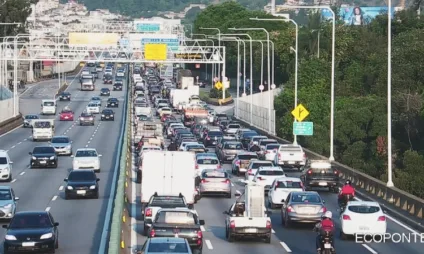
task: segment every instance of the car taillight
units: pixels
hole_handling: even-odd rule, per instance
[[[307,174],[308,172],[308,174],[312,174],[312,170],[308,170]]]
[[[89,120],[93,120],[92,116],[91,118],[90,116]]]
[[[152,215],[152,209],[148,208],[145,210],[145,216],[147,217],[151,217]]]
[[[336,175],[339,173],[336,169],[334,172],[335,176]]]
[[[386,216],[379,216],[378,221],[386,221]]]
[[[281,154],[279,152],[278,157],[280,160],[281,158]]]
[[[342,218],[344,220],[351,220],[351,219],[349,215],[343,215]]]
[[[235,221],[230,221],[230,228],[235,228]]]
[[[195,166],[195,169],[199,169],[199,167],[197,163]]]
[[[287,207],[287,212],[292,212],[295,210],[290,206]]]
[[[271,229],[272,225],[271,226],[271,221],[267,221],[266,223],[266,227],[267,229]]]
[[[251,172],[253,172],[251,168],[249,171],[248,169],[248,173],[247,171],[248,175],[253,175],[253,173]]]
[[[151,229],[149,234],[151,238],[155,237],[155,230],[153,229]]]
[[[327,211],[326,207],[322,207],[319,212],[321,213],[325,213]]]
[[[199,230],[197,233],[197,238],[203,239],[201,238],[203,238],[203,234],[202,231]]]
[[[207,140],[210,140],[210,137],[206,137]]]
[[[217,166],[217,169],[221,169],[222,167],[219,163]]]
[[[224,180],[226,181],[221,181],[224,183],[229,184],[230,182],[230,180],[228,179]]]
[[[257,177],[257,180],[265,180],[265,179],[261,177]]]
[[[201,183],[205,183],[210,182],[208,181],[204,179],[203,180],[202,178]]]

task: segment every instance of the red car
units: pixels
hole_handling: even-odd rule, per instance
[[[73,121],[74,119],[74,113],[70,110],[62,110],[62,112],[60,114],[60,121]]]

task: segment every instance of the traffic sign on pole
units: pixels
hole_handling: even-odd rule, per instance
[[[293,122],[293,135],[300,136],[312,136],[313,134],[313,122]]]
[[[300,104],[291,112],[292,114],[298,122],[302,122],[309,114],[309,111],[301,104]]]

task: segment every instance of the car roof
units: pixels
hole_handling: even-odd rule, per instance
[[[273,165],[274,164],[270,161],[260,160],[252,160],[251,163],[265,164],[269,164]]]
[[[273,139],[269,139],[268,138],[260,140],[260,142],[267,141],[273,141],[277,142],[277,140]]]
[[[94,148],[80,148],[78,149],[76,150],[78,151],[98,151]]]
[[[301,179],[300,178],[292,177],[282,177],[275,179],[278,181],[283,181],[287,182],[288,181],[297,182],[301,182]]]
[[[312,195],[310,194],[321,196],[317,193],[319,192],[313,191],[294,191],[290,193],[293,195],[303,195],[307,194],[308,195]]]
[[[11,187],[9,186],[0,186],[0,190],[11,190]]]
[[[217,158],[217,155],[214,153],[200,153],[196,155],[196,158],[201,157],[208,157]]]
[[[260,170],[273,171],[283,171],[283,169],[281,167],[277,166],[262,166],[264,167],[260,167],[258,168],[259,172]]]
[[[237,156],[240,155],[256,155],[257,157],[257,153],[256,152],[242,151],[243,152],[239,152],[237,155]]]
[[[48,215],[48,212],[46,211],[19,211],[15,213],[15,216],[20,215]]]
[[[226,141],[223,143],[228,144],[241,144],[241,142],[239,141]]]
[[[79,169],[77,170],[71,170],[69,174],[70,174],[81,173],[79,172],[84,173],[93,173],[95,174],[94,170],[90,169]]]
[[[69,140],[69,136],[59,135],[61,136],[57,135],[59,136],[53,136],[52,139],[55,138],[68,138]]]
[[[4,157],[2,156],[6,157],[4,156],[8,155],[7,151],[3,150],[0,150],[0,156]]]
[[[152,238],[149,238],[148,241],[152,243],[186,243],[186,239],[182,238],[168,237],[156,237]]]

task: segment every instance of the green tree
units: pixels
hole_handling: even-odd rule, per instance
[[[31,4],[38,2],[38,0],[2,0],[0,3],[0,23],[20,23],[20,25],[1,25],[0,32],[0,36],[3,37],[25,32],[26,24],[27,17],[31,14],[31,7],[30,9]]]

